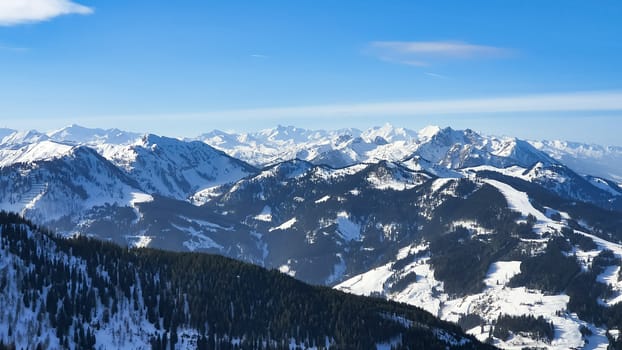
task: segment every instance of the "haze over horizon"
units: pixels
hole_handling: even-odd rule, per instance
[[[109,1],[29,0],[29,6],[21,6],[18,0],[4,0],[0,6],[0,91],[0,128],[51,130],[71,124],[188,137],[214,129],[245,131],[264,129],[280,124],[312,129],[365,128],[387,124],[418,130],[427,125],[450,126],[457,129],[469,128],[486,134],[514,136],[525,139],[555,139],[620,146],[619,135],[622,112],[621,26],[622,4],[616,1],[599,1],[598,6],[580,1],[549,2],[521,1],[464,3],[456,0],[445,3],[397,1],[361,3],[320,1],[243,3],[239,6],[224,2],[188,2],[181,5],[157,1]]]

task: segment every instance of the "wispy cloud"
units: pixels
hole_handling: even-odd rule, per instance
[[[555,94],[547,94],[465,99],[408,101],[348,104],[340,104],[244,109],[213,111],[189,115],[185,117],[194,118],[222,117],[243,119],[254,118],[322,118],[345,117],[384,116],[405,116],[452,115],[486,113],[530,112],[570,112],[593,111],[622,111],[622,91],[597,91],[595,92],[582,92]]]
[[[69,0],[0,0],[0,26],[10,26],[19,24],[36,22],[48,20],[58,16],[72,14],[80,14],[85,15],[93,13],[93,9],[89,7],[75,3]]]
[[[139,125],[135,130],[141,132],[145,132],[144,125],[148,125],[170,135],[174,132],[187,136],[187,124],[195,125],[222,123],[220,128],[229,128],[233,125],[243,125],[259,122],[296,124],[300,121],[309,121],[330,123],[339,122],[349,123],[358,121],[362,118],[380,118],[383,122],[390,118],[397,117],[412,121],[442,118],[456,120],[472,118],[472,116],[504,119],[503,113],[530,113],[534,112],[551,113],[571,113],[576,121],[576,112],[585,112],[585,116],[591,118],[597,112],[622,112],[622,91],[596,91],[556,94],[526,95],[521,96],[444,100],[430,100],[372,103],[337,104],[260,108],[217,110],[189,113],[175,113],[127,115],[104,115],[79,118],[81,122],[93,127],[109,128],[111,124],[119,123]],[[50,123],[49,118],[24,120],[22,125],[18,119],[13,123],[12,128],[37,128]],[[74,118],[58,119],[49,128],[64,124],[76,123]]]
[[[260,59],[267,59],[269,56],[262,54],[251,54],[250,56],[251,58]]]
[[[467,59],[488,58],[499,58],[508,57],[514,54],[514,50],[506,48],[492,46],[471,44],[470,43],[454,41],[376,41],[370,43],[366,51],[384,61],[424,67],[429,66],[439,61]]]
[[[448,79],[448,77],[444,75],[436,73],[430,72],[425,72],[424,74],[434,78],[441,79]]]
[[[24,47],[17,47],[0,44],[0,51],[4,51],[19,52],[24,52],[29,51],[29,49]]]

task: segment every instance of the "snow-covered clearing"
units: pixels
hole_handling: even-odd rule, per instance
[[[448,183],[456,179],[452,178],[439,178],[435,180],[434,180],[430,187],[431,192],[436,192]]]
[[[593,329],[592,344],[605,342],[604,332],[578,319],[576,315],[566,313],[566,309],[569,298],[566,294],[547,295],[535,290],[530,290],[524,287],[511,288],[506,285],[512,277],[520,272],[520,261],[498,261],[491,265],[484,281],[485,287],[482,292],[464,297],[452,299],[443,292],[443,284],[434,278],[434,273],[429,263],[429,257],[423,256],[415,259],[400,272],[401,275],[412,272],[416,273],[417,280],[396,293],[385,290],[387,281],[397,272],[391,269],[392,263],[378,267],[360,275],[355,276],[339,284],[334,288],[360,295],[381,294],[392,300],[403,302],[418,306],[446,320],[457,322],[462,315],[475,313],[484,318],[487,324],[483,327],[476,327],[467,331],[483,341],[489,336],[490,324],[502,314],[542,316],[555,324],[555,338],[551,344],[517,335],[505,342],[497,340],[495,345],[505,349],[521,349],[527,346],[535,346],[558,350],[583,347],[585,343],[579,330],[579,325],[585,325]],[[398,254],[399,258],[404,258],[414,251],[412,246],[402,248]]]
[[[604,272],[597,277],[598,281],[608,284],[611,286],[615,294],[611,299],[603,301],[608,305],[611,305],[622,302],[622,280],[619,280],[619,276],[620,266],[609,266]],[[622,245],[607,241],[599,237],[580,231],[575,231],[577,232],[591,238],[601,249],[606,249],[612,251],[615,256],[618,260],[622,259]],[[596,255],[599,251],[595,251]]]
[[[338,213],[336,221],[338,226],[338,230],[343,239],[347,241],[357,240],[360,239],[361,233],[361,229],[360,225],[352,221],[349,214],[343,211]]]
[[[401,179],[400,180],[396,179],[392,179],[382,178],[375,176],[371,175],[367,177],[367,181],[373,186],[371,187],[381,190],[392,190],[401,191],[409,189],[416,187],[419,184],[411,180]]]
[[[551,221],[543,214],[534,208],[525,192],[521,192],[506,184],[496,180],[486,179],[484,181],[498,189],[506,198],[510,209],[517,211],[526,216],[529,215],[533,215],[539,221],[546,222]]]

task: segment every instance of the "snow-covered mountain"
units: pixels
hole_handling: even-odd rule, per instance
[[[303,159],[313,163],[341,167],[362,162],[371,162],[380,160],[399,161],[414,154],[445,167],[454,169],[467,166],[486,165],[505,167],[510,165],[531,166],[539,161],[547,165],[551,163],[560,162],[581,175],[589,174],[622,183],[622,147],[608,147],[561,141],[529,141],[506,137],[502,138],[480,135],[470,130],[457,130],[432,126],[416,131],[386,125],[362,131],[355,129],[344,129],[331,131],[313,130],[282,126],[255,132],[237,134],[217,130],[204,134],[197,138],[230,155],[257,166],[263,166],[295,158]]]
[[[457,212],[438,218],[447,227],[440,231],[444,236],[429,236],[404,246],[388,261],[360,274],[354,275],[334,288],[357,294],[381,296],[394,300],[419,306],[442,318],[459,323],[469,332],[483,341],[493,336],[495,345],[507,349],[529,347],[551,349],[581,349],[606,347],[609,335],[600,315],[619,312],[622,303],[622,277],[620,273],[622,258],[622,245],[601,238],[589,233],[587,229],[572,222],[579,217],[544,205],[552,203],[527,189],[525,184],[514,187],[503,182],[482,177],[478,181],[484,187],[468,196],[475,197],[488,186],[503,196],[508,208],[518,213],[517,222],[532,218],[532,227],[521,234],[513,233],[503,239],[505,229],[490,223],[490,215],[466,214],[464,208],[452,206]],[[537,337],[525,330],[511,332],[507,337],[494,334],[503,315],[540,317],[553,324],[554,335],[547,339]],[[486,204],[480,203],[474,211],[485,210]],[[621,217],[618,213],[614,221],[620,222]]]
[[[194,141],[187,142],[175,139],[148,134],[133,143],[125,145],[107,145],[98,147],[103,157],[109,160],[138,182],[145,191],[163,196],[184,200],[196,192],[211,187],[238,180],[256,171],[253,167],[239,160],[232,158],[202,142]]]
[[[549,165],[556,162],[542,152],[538,151],[525,141],[513,138],[500,139],[495,137],[484,137],[469,129],[463,130],[454,130],[450,128],[439,129],[434,132],[428,132],[426,137],[418,142],[414,153],[427,160],[449,169],[458,169],[473,166],[488,165],[501,168],[513,165],[527,167],[539,162]]]
[[[562,197],[537,181],[540,177],[535,173],[548,171],[541,162],[528,169],[517,166],[500,169],[488,165],[454,170],[450,176],[438,177],[426,169],[435,169],[412,158],[407,165],[397,162],[364,163],[337,169],[300,160],[287,161],[267,168],[259,173],[196,199],[204,210],[215,211],[234,222],[243,223],[264,253],[256,258],[265,265],[309,282],[332,285],[347,292],[383,297],[420,306],[442,318],[458,322],[471,334],[505,348],[537,347],[551,349],[585,348],[605,346],[620,327],[614,320],[622,305],[622,280],[620,276],[622,253],[622,214]],[[542,318],[534,323],[553,328],[547,337],[539,335],[534,324],[525,329],[513,328],[506,334],[499,330],[504,322],[532,324],[527,315]]]
[[[107,144],[129,144],[140,138],[142,134],[124,131],[115,128],[111,129],[88,128],[73,124],[69,126],[56,130],[51,131],[45,134],[50,138],[55,141],[92,145]]]
[[[533,146],[542,151],[581,174],[589,174],[613,180],[618,183],[622,183],[622,151],[622,147],[608,146],[561,141],[530,141]]]
[[[130,226],[140,221],[141,214],[136,204],[152,201],[154,196],[184,201],[198,191],[240,179],[256,171],[252,166],[232,158],[202,142],[188,142],[151,135],[132,140],[136,136],[113,130],[91,130],[73,126],[62,131],[45,134],[34,131],[24,132],[11,132],[0,145],[0,208],[18,213],[66,234],[111,231],[106,234],[106,238],[136,237],[139,230]],[[104,135],[113,133],[118,136],[115,140],[121,143],[108,143],[112,138]],[[81,139],[74,137],[76,132]]]
[[[131,143],[141,137],[141,134],[119,130],[115,128],[111,129],[88,128],[73,124],[63,128],[43,133],[35,130],[22,131],[18,131],[10,129],[0,129],[0,146],[7,147],[47,140],[77,145],[126,144]]]
[[[15,151],[11,158],[4,160],[11,165],[5,165],[0,168],[0,208],[7,211],[16,212],[40,223],[47,223],[53,228],[64,222],[68,227],[77,228],[85,214],[97,208],[124,207],[133,207],[136,202],[150,200],[151,196],[143,192],[137,183],[92,149],[84,146],[74,146],[56,143],[51,141],[44,141],[39,143],[25,146]]]
[[[297,158],[310,161],[326,152],[343,147],[344,143],[360,135],[361,131],[354,129],[344,129],[332,131],[302,129],[290,126],[279,126],[273,129],[268,129],[256,132],[239,134],[224,132],[217,130],[201,135],[197,139],[205,142],[216,148],[224,151],[231,156],[244,160],[259,167]],[[338,165],[346,165],[357,161],[358,159],[347,158]]]
[[[16,132],[15,130],[6,128],[0,128],[0,140],[4,139],[5,137],[10,135]]]
[[[17,131],[9,129],[3,129],[3,136],[0,141],[0,145],[4,148],[9,148],[20,147],[24,145],[38,142],[47,140],[50,138],[45,134],[39,132],[35,130],[21,131]]]
[[[257,169],[199,141],[173,139],[154,135],[140,135],[113,129],[90,129],[72,125],[63,129],[42,133],[33,130],[24,132],[5,130],[0,146],[0,168],[30,182],[29,186],[11,184],[5,178],[3,192],[12,194],[2,202],[3,208],[14,210],[66,232],[89,232],[99,216],[109,221],[138,222],[142,220],[136,204],[146,202],[133,197],[132,192],[142,199],[157,197],[200,205],[223,192],[221,186],[258,173]],[[592,203],[604,208],[617,210],[622,208],[622,188],[614,181],[591,175],[579,175],[559,161],[540,150],[545,143],[535,145],[519,139],[482,136],[470,130],[455,130],[448,128],[428,127],[418,132],[386,125],[364,131],[345,129],[333,131],[313,131],[291,127],[279,127],[258,132],[238,135],[214,131],[200,138],[255,163],[300,159],[312,165],[323,164],[335,169],[342,167],[355,169],[361,165],[387,161],[398,166],[444,178],[464,177],[464,171],[495,173],[531,182],[552,191],[563,198]],[[65,188],[63,196],[51,197],[58,202],[53,212],[50,205],[44,205],[48,189]],[[100,156],[96,161],[82,162],[73,154],[78,150],[95,150],[90,157]],[[49,175],[58,172],[58,168],[46,169],[59,163],[57,159],[63,159],[65,177]],[[127,208],[129,214],[110,214],[110,208]],[[129,227],[123,223],[112,231],[126,231]],[[95,170],[100,177],[115,173],[105,180],[92,175]],[[88,212],[105,206],[107,210],[98,209],[93,218]],[[113,173],[100,172],[100,168],[114,169]],[[89,199],[78,201],[71,200],[76,196]],[[93,168],[82,164],[102,163]],[[64,225],[56,223],[62,217]]]
[[[339,168],[364,162],[377,162],[381,160],[404,162],[413,157],[430,163],[437,167],[452,170],[481,166],[491,166],[498,169],[517,166],[527,169],[537,166],[545,171],[533,171],[530,179],[565,197],[592,202],[608,207],[621,205],[616,198],[622,186],[616,179],[622,176],[622,163],[608,162],[604,159],[615,158],[616,149],[557,142],[535,142],[506,137],[483,136],[469,129],[455,130],[451,128],[427,127],[418,132],[388,125],[363,131],[347,129],[332,131],[315,131],[283,126],[254,133],[234,134],[214,131],[198,138],[231,155],[261,166],[295,158]],[[606,162],[608,169],[600,165],[593,173],[588,170],[594,165]],[[573,154],[570,165],[563,162],[561,153],[566,158]],[[595,151],[581,151],[586,147]]]
[[[366,130],[310,131],[289,126],[240,135],[215,131],[196,140],[181,140],[152,135],[101,136],[126,134],[117,131],[87,130],[72,125],[64,131],[47,133],[7,131],[0,145],[0,209],[12,210],[62,233],[87,235],[133,246],[216,253],[282,271],[304,281],[336,287],[349,292],[380,296],[420,306],[443,318],[458,322],[474,336],[506,348],[538,347],[561,349],[615,343],[622,325],[616,317],[621,301],[622,190],[614,178],[578,173],[543,145],[518,139],[483,136],[471,130],[429,127],[418,132],[386,126]],[[257,168],[230,155],[236,155],[262,167]],[[525,304],[510,306],[522,297]],[[543,317],[532,320],[527,314]]]

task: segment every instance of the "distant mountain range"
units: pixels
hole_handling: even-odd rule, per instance
[[[388,124],[363,131],[355,129],[325,130],[310,130],[287,126],[247,133],[230,133],[217,130],[201,135],[199,139],[232,156],[246,161],[257,166],[263,166],[286,160],[297,158],[317,164],[327,164],[336,168],[361,162],[384,160],[399,161],[416,153],[433,162],[441,161],[437,158],[443,155],[443,166],[460,167],[465,163],[460,160],[460,152],[486,153],[492,156],[508,156],[517,146],[525,148],[527,143],[550,157],[563,163],[580,174],[588,174],[622,182],[622,147],[608,146],[561,141],[526,141],[513,138],[486,137],[469,130],[462,131],[431,126],[418,131],[395,127]],[[459,144],[463,147],[450,153],[446,152],[448,148]],[[530,166],[534,158],[526,158],[521,166]]]
[[[280,271],[310,283],[331,286],[348,292],[387,298],[419,306],[444,319],[460,323],[464,330],[481,340],[506,348],[539,347],[558,349],[618,346],[622,295],[621,267],[622,249],[622,149],[555,141],[538,142],[481,135],[471,130],[429,127],[417,132],[388,125],[366,130],[315,131],[283,126],[254,133],[238,134],[213,131],[194,139],[183,140],[111,130],[91,129],[73,126],[49,133],[0,131],[0,209],[15,212],[66,236],[84,235],[132,246],[184,251],[216,253]]]

